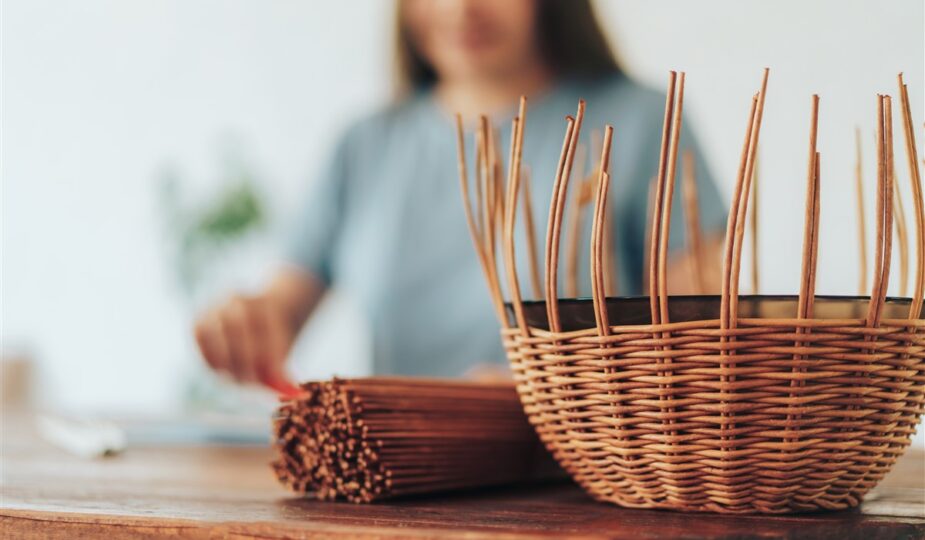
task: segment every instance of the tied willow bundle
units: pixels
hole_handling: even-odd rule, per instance
[[[278,458],[272,465],[280,482],[297,493],[313,493],[321,500],[345,500],[362,503],[398,496],[519,482],[539,477],[555,468],[526,419],[512,383],[485,383],[380,377],[304,383],[301,387],[305,393],[282,403],[274,425]]]

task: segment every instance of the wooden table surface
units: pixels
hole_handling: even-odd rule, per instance
[[[253,538],[508,538],[565,536],[583,538],[777,538],[836,539],[925,538],[925,452],[909,452],[887,479],[858,511],[782,516],[728,516],[625,509],[592,501],[578,488],[568,483],[497,489],[365,505],[321,502],[295,497],[277,485],[267,464],[271,456],[269,449],[237,447],[133,448],[118,456],[94,460],[76,458],[33,441],[25,442],[5,433],[0,476],[0,538],[190,537]]]

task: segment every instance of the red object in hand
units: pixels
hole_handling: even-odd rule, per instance
[[[267,386],[276,392],[282,400],[294,397],[302,393],[303,390],[289,381],[274,381],[266,384]]]

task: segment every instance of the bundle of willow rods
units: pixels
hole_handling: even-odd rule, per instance
[[[543,447],[526,419],[513,383],[483,383],[414,378],[377,377],[361,379],[338,379],[301,384],[303,393],[283,402],[279,408],[274,423],[277,457],[273,467],[280,482],[297,493],[313,493],[321,500],[345,500],[361,503],[399,496],[520,482],[561,473]]]

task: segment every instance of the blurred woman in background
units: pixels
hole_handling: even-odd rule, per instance
[[[465,221],[457,177],[453,113],[460,112],[469,123],[485,112],[501,130],[502,149],[509,145],[509,128],[520,94],[530,96],[523,161],[532,170],[533,208],[547,209],[565,126],[564,115],[573,114],[580,98],[588,101],[581,144],[588,147],[590,131],[614,125],[611,202],[618,288],[621,294],[641,294],[648,182],[656,174],[665,96],[635,84],[621,70],[586,0],[402,0],[397,7],[398,99],[384,110],[354,125],[341,139],[322,178],[309,198],[291,237],[288,263],[259,296],[234,296],[201,317],[196,326],[196,338],[207,364],[243,382],[258,382],[284,392],[292,389],[285,373],[285,360],[298,334],[329,287],[343,287],[357,301],[371,328],[374,373],[456,376],[483,362],[504,362],[497,323]],[[726,213],[690,131],[684,131],[681,144],[697,155],[701,221],[706,234],[722,231]],[[681,234],[672,234],[672,249],[681,245]],[[682,224],[678,202],[673,223]],[[581,293],[589,292],[587,275]]]

